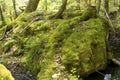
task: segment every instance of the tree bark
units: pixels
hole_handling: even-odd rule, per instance
[[[60,17],[66,8],[67,2],[67,0],[61,0],[63,1],[61,6],[59,10],[56,14],[54,18],[57,19],[55,18],[60,18]]]
[[[13,18],[17,18],[18,14],[17,16],[16,4],[16,0],[12,0],[13,4],[14,12],[15,17]]]
[[[40,0],[29,0],[28,4],[25,10],[25,12],[32,12],[36,10]]]
[[[2,8],[0,4],[0,15],[2,22],[2,26],[5,25],[5,20],[3,14]]]

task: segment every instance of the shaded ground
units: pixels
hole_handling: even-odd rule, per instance
[[[7,61],[6,67],[10,70],[12,74],[15,79],[16,80],[37,80],[34,78],[36,77],[32,75],[30,71],[28,71],[20,64],[21,56],[17,57],[10,57],[11,61],[10,59],[8,63]]]

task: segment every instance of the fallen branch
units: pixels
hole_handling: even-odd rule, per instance
[[[115,58],[113,53],[109,52],[108,53],[108,60],[110,60],[115,64],[119,66],[120,66],[120,61]]]
[[[105,13],[107,18],[109,21],[111,27],[113,31],[114,33],[115,31],[115,30],[113,26],[112,22],[105,8],[104,9]]]
[[[31,21],[28,25],[24,27],[22,31],[18,32],[21,33],[30,27],[31,24],[38,20],[41,20],[41,18],[37,17]]]
[[[112,61],[113,63],[119,66],[120,66],[120,61],[115,58],[113,58]]]

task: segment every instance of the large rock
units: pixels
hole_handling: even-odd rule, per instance
[[[14,78],[13,78],[11,73],[4,65],[0,64],[0,80],[14,80]]]
[[[107,64],[107,60],[106,43],[106,38],[107,32],[105,28],[107,28],[107,24],[106,26],[105,23],[100,19],[91,19],[83,23],[85,25],[81,26],[78,26],[73,33],[69,36],[63,45],[62,50],[62,55],[63,63],[65,66],[67,70],[67,71],[71,73],[80,76],[78,75],[82,76],[86,76],[91,73],[105,68]]]
[[[53,32],[49,37],[50,37],[48,43],[49,41],[48,46],[49,44],[50,48],[45,58],[46,62],[42,64],[41,65],[41,70],[39,74],[39,80],[43,80],[48,79],[48,80],[52,79],[52,75],[54,78],[54,76],[59,74],[60,76],[65,77],[64,75],[67,75],[70,79],[71,80],[76,80],[81,77],[84,77],[94,72],[105,69],[107,62],[106,42],[107,30],[109,26],[107,22],[103,19],[98,18],[94,18],[87,21],[81,23],[77,23],[73,25],[72,26],[72,22],[73,18],[68,24],[68,21],[65,22],[60,24]],[[64,78],[60,78],[60,80],[64,80]],[[57,63],[56,65],[56,60],[58,61]],[[57,60],[56,57],[59,57]],[[60,57],[61,59],[61,60],[59,59]],[[62,69],[60,68],[61,66],[62,68]]]
[[[22,60],[23,65],[29,70],[36,75],[38,75],[38,80],[54,80],[52,79],[59,80],[63,80],[67,78],[70,78],[70,80],[77,80],[94,72],[105,68],[107,64],[106,40],[106,39],[108,23],[103,19],[99,18],[97,18],[96,11],[94,7],[90,7],[83,11],[81,15],[73,16],[71,19],[70,15],[69,15],[65,17],[63,16],[64,19],[50,20],[46,20],[32,21],[32,24],[31,22],[31,18],[30,21],[27,21],[28,17],[23,14],[13,23],[17,25],[14,29],[10,36],[10,40],[6,41],[6,46],[4,47],[8,49],[5,51],[14,50],[10,49],[15,46],[18,46],[16,54],[17,53],[19,52],[23,54],[24,52],[24,57]],[[14,25],[9,25],[7,30],[8,30]]]

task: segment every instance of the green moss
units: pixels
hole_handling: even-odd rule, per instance
[[[7,69],[6,68],[4,65],[0,64],[0,80],[14,80],[14,79],[11,74],[11,72]]]
[[[25,47],[24,50],[25,48],[24,52],[25,56],[24,54],[24,59],[22,61],[23,65],[28,69],[34,74],[37,75],[38,73],[39,72],[40,72],[42,64],[44,61],[44,57],[46,54],[48,50],[47,46],[48,40],[50,33],[52,25],[50,21],[46,21],[42,20],[44,21],[39,21],[32,24],[30,27],[31,32],[33,32],[32,34],[36,36],[30,36],[30,39],[29,37],[25,45],[23,46]],[[31,65],[33,66],[28,66]]]
[[[7,25],[7,29],[5,30],[10,31],[11,29],[15,30],[12,32],[16,33],[19,32],[25,28],[32,20],[33,22],[34,17],[35,17],[40,14],[37,12],[33,12],[31,13],[23,13],[16,18],[18,19],[16,19]]]
[[[68,13],[68,12],[63,14],[63,18],[66,19],[68,19],[76,17],[76,16],[79,17],[79,21],[83,21],[88,20],[88,19],[97,17],[96,11],[95,7],[92,7],[92,6],[88,8],[83,11],[78,10],[73,12]]]
[[[99,70],[104,69],[107,63],[106,46],[105,39],[106,41],[106,33],[105,29],[104,22],[101,21],[101,19],[90,19],[90,20],[84,23],[84,26],[80,26],[75,29],[74,33],[72,33],[70,37],[66,40],[64,46],[63,44],[62,53],[63,62],[67,70],[71,73],[76,75],[85,76],[88,74],[89,74],[97,70]],[[74,73],[71,71],[74,69],[76,69]]]
[[[11,25],[8,25],[9,29],[9,30],[13,29],[9,36],[10,36],[10,42],[9,39],[6,43],[6,49],[7,47],[11,49],[12,46],[17,45],[18,49],[17,52],[18,54],[20,50],[20,53],[24,54],[22,61],[22,64],[29,70],[38,77],[38,80],[51,80],[53,75],[56,74],[61,73],[61,75],[67,74],[70,79],[71,80],[78,80],[79,77],[85,76],[97,70],[99,70],[103,69],[106,65],[107,61],[106,48],[106,43],[105,43],[108,26],[108,24],[105,20],[97,18],[96,17],[95,11],[94,7],[90,7],[84,11],[79,13],[81,15],[76,14],[76,16],[74,16],[68,19],[47,20],[41,20],[30,23],[33,19],[34,15],[33,13],[29,14],[25,13],[21,14]],[[56,64],[55,59],[56,61],[55,56],[56,54],[60,54],[62,60],[62,64],[61,64],[64,69],[60,69],[58,64]],[[60,79],[63,80],[64,76],[61,76]]]
[[[96,8],[93,6],[91,6],[85,10],[80,18],[82,19],[80,20],[87,20],[91,18],[96,18],[97,17],[97,13],[96,15],[97,11]]]
[[[51,21],[47,21],[41,20],[43,21],[39,21],[34,23],[30,26],[30,31],[34,33],[31,34],[37,35],[35,34],[42,33],[46,33],[50,31],[52,26],[52,22]]]
[[[41,70],[38,76],[38,78],[39,80],[43,79],[43,80],[47,79],[51,79],[53,77],[51,77],[54,73],[58,72],[57,70],[55,71],[53,70],[54,66],[47,66],[48,64],[55,65],[54,58],[55,60],[54,55],[57,53],[62,52],[62,57],[64,65],[65,66],[67,71],[71,74],[78,76],[86,76],[86,75],[91,73],[95,71],[96,70],[100,70],[104,68],[105,68],[107,62],[106,51],[106,46],[105,42],[106,36],[106,26],[105,22],[100,19],[92,19],[82,24],[85,26],[81,26],[77,25],[77,24],[79,20],[80,19],[76,19],[77,17],[76,18],[69,20],[62,21],[55,30],[52,31],[52,33],[48,39],[49,39],[48,43],[50,43],[46,45],[48,45],[50,49],[49,49],[47,54],[45,58],[46,60],[46,65],[44,64],[41,65]],[[62,48],[62,51],[58,50],[61,48]],[[74,71],[73,73],[73,69],[77,69]],[[92,60],[96,59],[95,62]],[[76,21],[71,21],[74,20]],[[99,51],[99,56],[98,54]],[[93,54],[93,59],[92,57]],[[51,75],[50,73],[51,71]],[[45,67],[42,67],[43,66]],[[47,76],[44,76],[45,75]]]
[[[41,65],[40,67],[41,63],[41,62],[43,58],[43,53],[45,53],[45,48],[44,50],[45,45],[45,42],[43,41],[45,41],[42,35],[42,38],[38,38],[41,36],[37,37],[35,37],[37,36],[33,37],[30,39],[29,40],[26,44],[25,47],[25,52],[24,50],[25,54],[24,58],[22,62],[26,68],[30,70],[30,71],[36,75],[40,70],[40,69]]]
[[[52,14],[50,14],[43,17],[48,20],[48,19],[52,19],[54,17],[55,13]]]
[[[75,10],[77,11],[69,12],[64,12],[62,16],[64,20],[65,19],[69,19],[77,16],[81,16],[83,12],[80,10]]]

